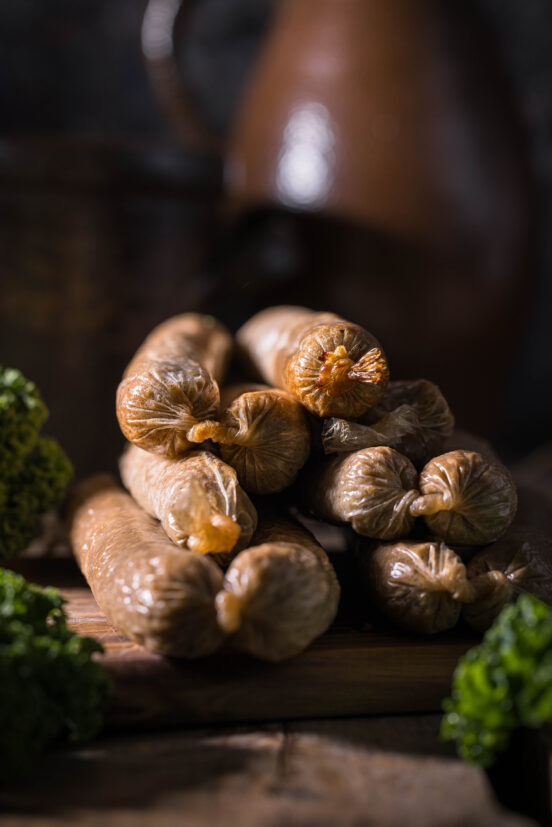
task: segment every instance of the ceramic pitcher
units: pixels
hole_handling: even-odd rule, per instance
[[[309,267],[304,274],[323,285],[322,268],[333,258],[335,293],[312,298],[315,307],[331,299],[334,307],[372,325],[393,354],[401,375],[419,375],[420,370],[450,386],[461,407],[468,394],[480,394],[480,408],[490,407],[490,396],[497,397],[517,344],[531,271],[531,195],[523,144],[512,103],[493,54],[492,43],[469,0],[281,0],[224,148],[227,201],[236,217],[264,209],[284,209],[309,219]],[[164,31],[165,54],[149,61],[154,77],[180,123],[196,124],[172,73],[172,92],[164,82],[170,73],[174,31],[167,19]],[[172,7],[173,23],[185,9],[179,0],[150,0],[150,10]],[[355,227],[333,244],[335,227]],[[451,363],[457,367],[454,382],[448,381]],[[207,141],[206,131],[196,128],[195,137]],[[312,216],[320,217],[313,231]]]

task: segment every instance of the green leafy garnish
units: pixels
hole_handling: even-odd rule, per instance
[[[41,435],[40,431],[49,413],[34,383],[30,382],[16,369],[0,367],[0,560],[6,560],[25,549],[38,532],[40,515],[59,507],[73,472],[71,464],[64,452],[55,439]]]
[[[74,742],[89,739],[101,729],[111,689],[110,681],[105,670],[92,656],[104,650],[96,640],[75,635],[67,626],[62,597],[54,588],[43,589],[29,583],[23,577],[0,568],[0,763],[2,774],[11,776],[27,768],[36,756],[53,742],[64,738]]]
[[[507,748],[512,732],[521,727],[535,728],[552,721],[552,610],[532,595],[524,594],[513,604],[504,609],[484,636],[482,643],[460,659],[453,678],[452,696],[444,702],[445,715],[442,724],[441,733],[443,738],[456,741],[459,755],[471,763],[486,767],[491,765],[498,754]]]

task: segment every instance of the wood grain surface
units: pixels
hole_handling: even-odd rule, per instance
[[[8,827],[220,827],[233,823],[245,827],[533,827],[536,823],[499,808],[482,771],[455,759],[451,745],[439,741],[440,715],[410,716],[403,715],[232,727],[174,729],[155,732],[104,734],[89,744],[61,749],[41,757],[32,776],[0,790],[0,822]]]
[[[179,661],[152,654],[120,634],[108,624],[72,560],[42,558],[19,563],[19,570],[35,582],[58,586],[68,602],[66,608],[72,628],[80,634],[93,636],[100,640],[106,650],[102,659],[114,680],[115,692],[109,723],[116,727],[132,727],[185,723],[202,724],[252,722],[377,714],[440,711],[442,699],[449,693],[452,673],[458,659],[475,641],[471,638],[449,634],[428,638],[410,638],[337,624],[299,656],[279,664],[265,663],[234,651],[228,646],[209,657],[193,661]]]

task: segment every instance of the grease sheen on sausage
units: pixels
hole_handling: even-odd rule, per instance
[[[399,627],[409,631],[425,634],[433,634],[452,628],[459,620],[463,604],[474,600],[474,592],[468,580],[466,569],[460,557],[442,542],[414,542],[407,540],[400,540],[393,543],[380,545],[374,549],[360,550],[361,562],[364,584],[368,594],[380,611]]]
[[[228,633],[235,633],[231,641],[239,649],[267,661],[279,661],[296,655],[327,630],[335,617],[339,603],[340,589],[335,572],[325,552],[308,531],[298,524],[284,518],[264,517],[253,539],[253,546],[239,553],[226,572],[222,589],[215,599],[220,626]]]
[[[417,487],[417,472],[411,461],[390,447],[378,446],[323,459],[308,469],[303,488],[307,507],[315,517],[335,523],[349,523],[357,534],[377,539],[392,539],[409,535],[416,519],[410,514],[410,505],[420,496]]]
[[[517,492],[511,473],[501,463],[490,461],[475,451],[455,450],[434,458],[425,465],[419,476],[420,497],[411,504],[410,510],[413,516],[423,516],[430,532],[435,536],[452,545],[484,545],[501,537],[513,521],[517,507]]]
[[[370,410],[356,423],[333,417],[325,421],[322,432],[322,440],[325,453],[348,452],[364,448],[385,445],[395,449],[407,457],[419,468],[438,453],[442,453],[446,439],[453,433],[454,419],[445,399],[437,386],[427,380],[418,380],[389,382],[386,391],[375,409]]]
[[[199,420],[216,416],[220,399],[218,383],[222,381],[232,348],[232,339],[227,330],[211,316],[189,313],[174,317],[157,326],[143,343],[126,369],[117,391],[116,412],[122,432],[129,441],[149,451],[171,458],[178,457],[190,447],[185,433]]]
[[[252,317],[237,333],[237,341],[246,362],[266,384],[286,389],[311,412],[320,417],[330,416],[356,418],[375,404],[384,392],[389,373],[385,357],[375,337],[360,326],[344,320],[332,313],[318,312],[296,306],[281,306],[266,309]]]
[[[73,552],[100,608],[110,623],[137,643],[154,652],[177,657],[192,658],[209,654],[217,648],[225,636],[217,623],[214,599],[222,584],[222,574],[216,564],[202,555],[182,551],[168,539],[158,522],[144,512],[111,477],[99,476],[84,483],[77,489],[70,512],[69,527]]]
[[[222,459],[236,470],[240,484],[249,492],[257,494],[268,494],[281,491],[291,484],[306,461],[310,450],[310,434],[306,414],[300,403],[285,391],[261,385],[240,385],[224,389],[222,395],[223,411],[219,421],[207,420],[197,424],[188,433],[188,438],[195,443],[210,439],[219,444],[219,448]]]
[[[181,547],[204,554],[217,554],[239,550],[248,544],[257,524],[257,514],[250,500],[239,484],[234,469],[208,451],[192,451],[180,459],[166,459],[145,451],[133,445],[129,445],[120,459],[120,470],[123,483],[140,506],[151,515],[157,518],[172,541]]]

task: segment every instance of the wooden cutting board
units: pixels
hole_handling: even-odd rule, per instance
[[[227,648],[209,657],[193,661],[177,661],[152,654],[127,639],[108,624],[74,562],[69,559],[33,559],[19,562],[18,570],[34,582],[57,586],[68,601],[66,608],[71,627],[80,634],[96,637],[106,649],[102,659],[114,681],[114,699],[110,715],[110,724],[119,728],[183,723],[206,724],[439,711],[443,698],[449,694],[452,674],[459,657],[477,641],[473,638],[450,633],[430,638],[406,637],[397,634],[355,629],[339,622],[300,655],[282,664],[264,663]]]

